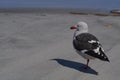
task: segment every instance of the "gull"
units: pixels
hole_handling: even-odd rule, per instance
[[[78,22],[77,25],[71,26],[70,28],[71,30],[75,30],[73,37],[73,46],[77,53],[87,60],[87,63],[85,68],[87,68],[90,60],[93,59],[97,58],[98,59],[102,60],[103,61],[108,61],[109,63],[109,60],[104,51],[102,46],[99,41],[94,35],[89,33],[88,30],[88,26],[86,22]]]

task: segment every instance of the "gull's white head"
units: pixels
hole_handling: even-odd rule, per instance
[[[84,33],[88,32],[88,26],[86,22],[78,22],[77,25],[71,26],[70,29],[76,29],[76,32],[80,33]]]

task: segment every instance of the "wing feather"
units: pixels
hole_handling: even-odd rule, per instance
[[[109,61],[106,55],[105,55],[103,50],[102,49],[102,45],[100,44],[98,39],[93,35],[89,33],[83,33],[75,37],[75,39],[73,41],[74,48],[79,51],[83,51],[85,52],[84,53],[93,57],[95,57],[105,61]],[[87,50],[85,51],[83,50]]]

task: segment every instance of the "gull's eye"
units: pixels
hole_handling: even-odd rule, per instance
[[[78,24],[77,27],[80,27]]]

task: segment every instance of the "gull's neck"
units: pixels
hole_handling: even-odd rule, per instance
[[[88,29],[82,29],[80,30],[76,30],[75,33],[76,36],[83,33],[88,33]]]
[[[74,33],[73,39],[76,38],[74,37],[83,33],[88,33],[88,28],[84,28],[82,29],[76,29],[76,31]]]

